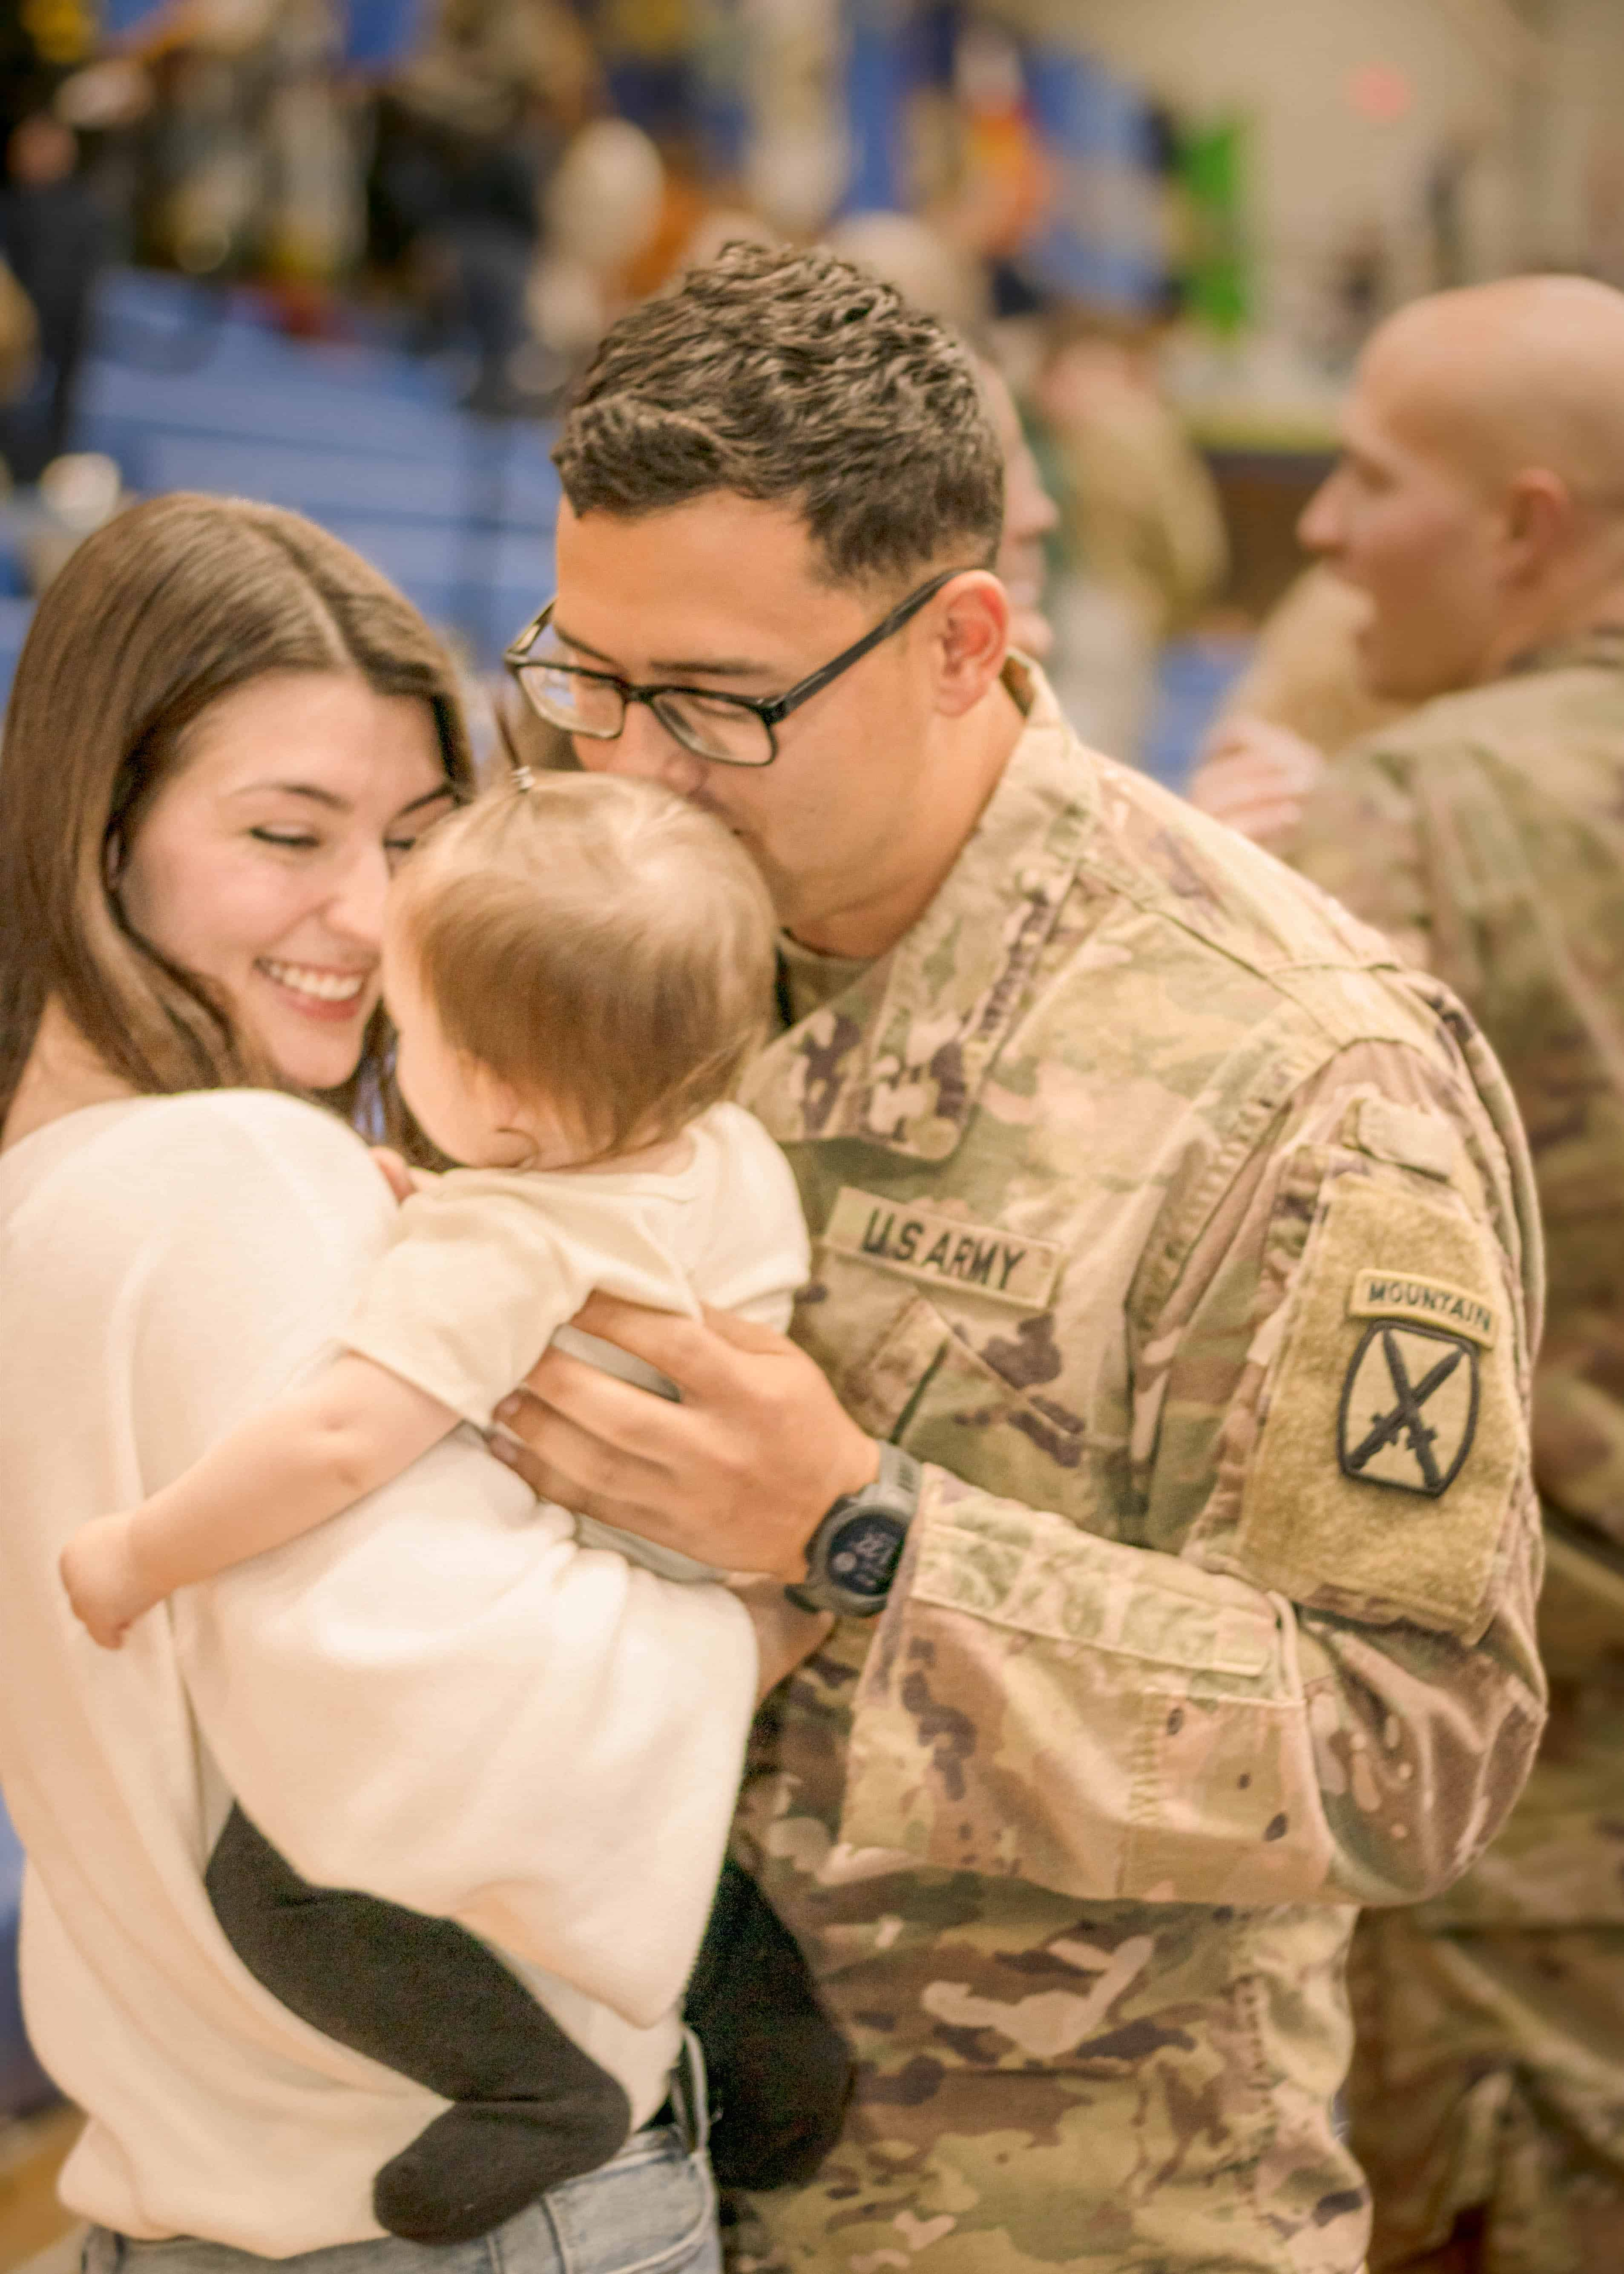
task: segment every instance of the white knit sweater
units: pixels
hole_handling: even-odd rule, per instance
[[[191,2233],[274,2257],[372,2237],[372,2176],[444,2103],[297,2022],[246,1974],[214,1922],[200,1874],[233,1796],[304,1876],[456,1918],[495,1945],[559,2020],[625,2084],[640,2122],[660,2103],[677,2037],[673,2010],[698,1942],[723,1848],[750,1709],[756,1658],[748,1618],[718,1587],[677,1585],[575,1542],[568,1518],[535,1501],[464,1427],[383,1492],[304,1540],[181,1595],[138,1623],[118,1654],[102,1653],[73,1622],[56,1575],[60,1546],[84,1517],[139,1500],[327,1351],[389,1231],[393,1204],[361,1145],[326,1114],[279,1096],[225,1092],[90,1108],[41,1130],[0,1157],[0,1784],[28,1854],[21,1954],[26,2017],[42,2061],[91,2120],[62,2181],[71,2208],[137,2239]]]

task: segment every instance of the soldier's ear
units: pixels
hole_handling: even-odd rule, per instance
[[[1507,486],[1503,508],[1507,563],[1513,582],[1531,583],[1543,575],[1552,560],[1566,549],[1575,537],[1580,506],[1564,479],[1552,470],[1536,467],[1521,470]]]
[[[1010,605],[1003,584],[991,571],[974,570],[954,579],[929,606],[928,624],[935,667],[937,708],[948,716],[959,716],[972,709],[996,683],[1009,652]]]

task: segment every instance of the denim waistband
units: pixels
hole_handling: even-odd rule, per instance
[[[660,2128],[673,2130],[687,2157],[701,2156],[707,2147],[710,2126],[703,2052],[693,2032],[685,2029],[665,2102],[621,2150],[621,2157],[635,2158],[635,2143]],[[82,2274],[126,2274],[164,2244],[135,2244],[132,2250],[130,2239],[104,2227],[91,2227],[81,2256]],[[437,2248],[405,2244],[392,2237],[380,2237],[374,2242],[332,2246],[331,2250],[301,2255],[307,2261],[312,2257],[345,2262],[341,2274],[359,2274],[350,2263],[350,2254],[397,2253],[416,2261],[443,2260],[451,2274],[459,2250],[473,2255],[483,2251],[482,2244]],[[190,2258],[194,2253],[222,2270],[275,2263],[257,2259],[254,2254],[184,2235],[171,2239],[175,2249]]]

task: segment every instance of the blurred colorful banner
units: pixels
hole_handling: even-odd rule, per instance
[[[1045,212],[1022,248],[1019,264],[1040,287],[1062,297],[1110,311],[1133,313],[1153,306],[1161,294],[1166,269],[1156,141],[1150,107],[1142,92],[1083,52],[1052,41],[1034,42],[1025,52],[1026,94],[1035,130],[1049,162],[1049,185]]]
[[[1250,136],[1244,122],[1229,121],[1186,131],[1179,141],[1177,174],[1184,196],[1189,240],[1185,252],[1185,281],[1191,311],[1220,332],[1229,334],[1241,329],[1252,314],[1252,293],[1244,221]]]
[[[846,0],[845,13],[846,63],[844,88],[851,169],[842,207],[848,213],[903,209],[908,202],[906,153],[908,103],[917,72],[914,13],[907,0]]]

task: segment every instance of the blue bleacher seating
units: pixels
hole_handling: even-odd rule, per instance
[[[449,373],[403,354],[383,336],[335,343],[289,339],[265,322],[252,295],[224,295],[174,277],[124,272],[109,279],[98,312],[98,349],[85,372],[72,444],[115,456],[129,489],[146,493],[184,487],[262,499],[303,511],[365,552],[478,663],[488,666],[547,592],[559,482],[548,456],[551,436],[535,423],[476,419],[455,406]],[[11,612],[23,589],[15,557],[0,561],[0,688],[9,682],[27,611]]]
[[[1207,728],[1227,690],[1248,662],[1255,643],[1249,636],[1222,633],[1194,634],[1168,644],[1158,659],[1149,717],[1139,757],[1141,768],[1169,787],[1183,793]]]

